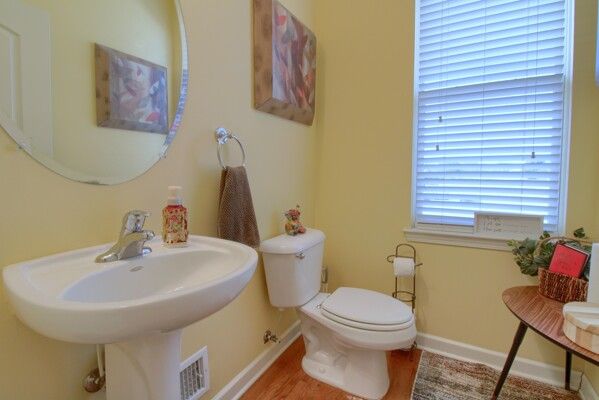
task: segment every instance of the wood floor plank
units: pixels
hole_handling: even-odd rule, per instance
[[[388,353],[388,361],[390,377],[390,390],[384,398],[386,400],[397,400],[410,399],[413,385],[415,381],[421,354],[421,350],[415,350],[411,351],[395,351]]]
[[[360,399],[310,377],[302,370],[301,361],[305,351],[303,339],[299,337],[250,388],[241,398],[241,400],[358,400]],[[390,380],[390,388],[383,400],[410,400],[412,388],[415,379],[421,354],[421,350],[415,350],[411,352],[397,351],[388,353],[388,357]]]

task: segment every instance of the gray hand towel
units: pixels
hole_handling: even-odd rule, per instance
[[[252,199],[251,193],[245,167],[229,167],[222,171],[221,177],[219,207],[218,214],[218,234],[220,238],[239,242],[252,247],[257,247],[260,243],[260,239]]]

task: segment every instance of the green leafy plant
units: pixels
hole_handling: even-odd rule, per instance
[[[544,232],[538,239],[533,239],[527,238],[521,241],[515,240],[508,241],[508,246],[512,248],[512,252],[516,263],[519,266],[522,273],[527,275],[534,276],[538,275],[538,268],[548,268],[552,258],[555,247],[558,243],[563,244],[591,253],[591,245],[581,243],[575,240],[569,239],[545,240],[551,237],[548,232]],[[583,227],[576,229],[573,233],[573,237],[582,240],[588,240]],[[588,280],[590,257],[584,269],[583,277]],[[542,241],[539,251],[535,253],[537,246]]]

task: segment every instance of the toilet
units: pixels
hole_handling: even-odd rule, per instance
[[[298,236],[281,235],[262,242],[260,248],[263,258],[270,302],[274,307],[285,308],[293,307],[297,309],[306,350],[302,363],[303,370],[311,377],[365,399],[381,399],[389,389],[389,380],[386,351],[411,348],[416,338],[415,319],[410,307],[393,297],[365,289],[342,287],[330,294],[320,292],[322,264],[325,234],[317,229],[308,229],[306,233]]]

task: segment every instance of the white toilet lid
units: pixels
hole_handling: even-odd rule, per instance
[[[401,326],[413,320],[413,315],[411,309],[406,305],[393,297],[376,292],[364,289],[340,287],[321,304],[321,313],[325,316],[338,322],[363,329],[382,330],[392,330],[401,329]]]

